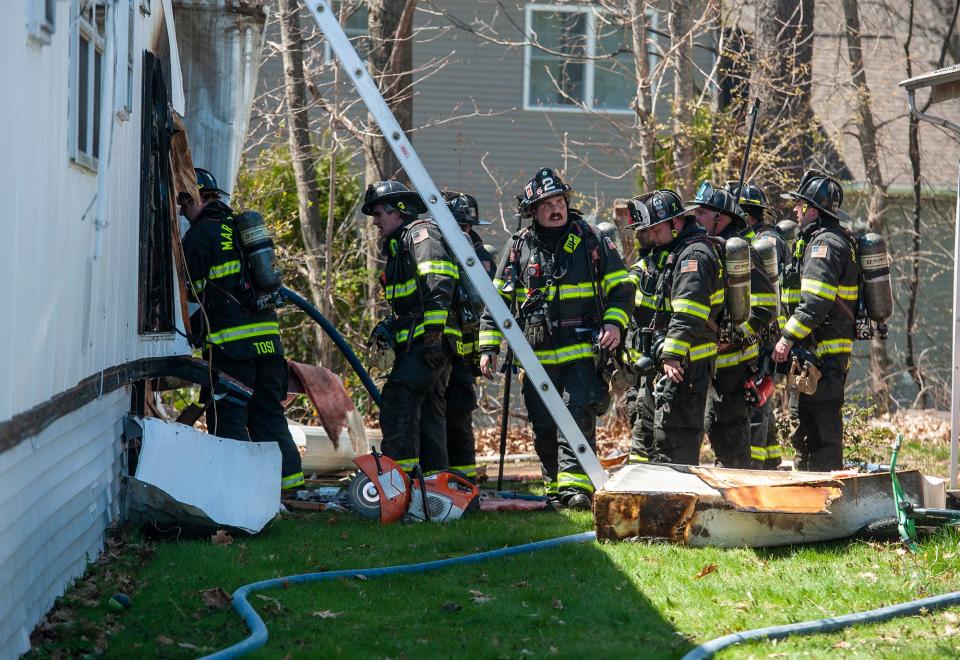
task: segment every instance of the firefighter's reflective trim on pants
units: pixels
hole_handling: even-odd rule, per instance
[[[644,455],[636,453],[631,453],[629,456],[629,463],[649,463],[649,458]]]
[[[593,359],[593,353],[591,343],[578,343],[553,350],[549,349],[545,350],[536,350],[535,353],[542,365],[556,365],[565,364],[580,359]]]
[[[417,264],[417,268],[418,274],[423,275],[432,274],[450,277],[458,281],[459,277],[459,268],[453,263],[445,260],[431,261],[422,261]]]
[[[470,464],[468,465],[449,466],[448,470],[453,472],[457,472],[461,474],[468,479],[472,478],[476,478],[477,474],[477,464]]]
[[[801,340],[810,334],[811,329],[795,318],[797,317],[791,317],[787,322],[783,331],[795,340]]]
[[[241,273],[241,265],[239,260],[231,260],[217,265],[211,266],[208,275],[208,280],[217,279],[236,274]]]
[[[765,449],[766,453],[766,459],[777,459],[782,458],[782,450],[781,445],[777,444],[775,445],[767,445]]]
[[[809,293],[825,299],[832,301],[836,298],[838,291],[837,287],[821,281],[805,277],[801,281],[801,294],[805,293]]]
[[[406,297],[411,295],[417,291],[417,282],[416,278],[411,278],[405,282],[392,285],[387,285],[385,289],[385,298],[389,301]]]
[[[544,486],[546,494],[557,494],[559,491],[559,486],[557,481],[548,481],[544,480]]]
[[[406,459],[394,459],[404,472],[409,474],[413,469],[419,462],[419,458],[408,458]]]
[[[690,361],[693,362],[708,358],[716,355],[718,346],[715,342],[709,342],[693,346],[688,342],[667,337],[664,341],[662,352],[663,356],[675,357],[677,359],[682,359],[689,354]]]
[[[223,344],[243,339],[262,336],[279,335],[279,326],[278,322],[263,322],[232,327],[223,329],[215,333],[211,333],[208,337],[208,341],[215,344]]]
[[[772,293],[751,293],[750,298],[750,307],[777,307],[777,301],[776,294]]]
[[[615,307],[608,307],[603,316],[603,321],[611,321],[617,324],[622,329],[626,327],[629,323],[629,319],[625,311]]]
[[[765,461],[767,457],[766,447],[759,447],[751,445],[750,450],[752,460],[761,461]]]
[[[816,351],[817,358],[829,355],[849,355],[852,351],[853,339],[839,338],[830,340],[821,340],[817,346]]]
[[[601,278],[601,283],[605,295],[609,295],[610,291],[617,286],[630,281],[629,273],[624,269],[620,269],[606,274]]]
[[[281,481],[281,489],[291,489],[305,485],[305,479],[302,471],[283,477]]]
[[[801,295],[800,290],[796,289],[782,289],[781,294],[781,302],[788,304],[799,304],[801,299]]]
[[[481,350],[488,348],[499,348],[499,347],[503,337],[501,330],[481,330],[479,333],[479,339],[478,343]]]
[[[846,286],[838,286],[838,296],[847,301],[855,301],[858,299],[859,291],[859,285]]]
[[[571,488],[577,488],[590,493],[594,493],[594,486],[586,474],[561,471],[558,475],[558,485],[561,490]]]
[[[675,313],[686,313],[701,319],[708,320],[710,312],[710,307],[689,299],[673,299],[671,302],[672,308]]]

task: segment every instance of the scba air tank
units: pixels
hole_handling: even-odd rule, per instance
[[[282,272],[276,259],[273,241],[261,215],[253,211],[247,211],[236,216],[235,221],[239,237],[241,248],[248,265],[250,277],[255,291],[258,296],[269,296],[275,294],[279,289],[282,283]]]
[[[751,305],[750,300],[751,293],[750,272],[751,266],[750,247],[746,240],[739,237],[731,237],[725,241],[724,250],[724,263],[726,271],[725,290],[726,305],[730,316],[731,323],[738,326],[749,318]]]
[[[799,226],[794,220],[783,220],[777,223],[776,228],[786,244],[788,256],[793,254],[799,231]]]
[[[775,300],[779,301],[780,297],[780,291],[779,282],[780,270],[777,249],[777,244],[774,237],[770,236],[762,236],[753,242],[753,247],[757,252],[763,264],[763,269],[774,290]]]
[[[885,242],[880,235],[873,233],[868,233],[859,239],[858,251],[862,274],[864,306],[869,319],[877,323],[883,323],[893,314],[893,300],[890,274],[889,259]]]

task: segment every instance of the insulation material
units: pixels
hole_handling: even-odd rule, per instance
[[[330,370],[323,367],[288,361],[290,372],[289,392],[305,393],[315,407],[319,420],[336,450],[339,446],[341,432],[348,424],[348,419],[352,421],[351,428],[351,438],[362,435],[363,427],[356,407],[343,385],[341,379]],[[363,441],[355,449],[362,453]]]
[[[141,448],[135,475],[127,479],[125,507],[128,519],[135,525],[151,524],[162,530],[179,528],[200,534],[211,533],[221,528],[255,534],[262,530],[276,515],[280,507],[281,455],[276,443],[246,442],[216,437],[187,426],[152,418],[136,419],[142,430]]]

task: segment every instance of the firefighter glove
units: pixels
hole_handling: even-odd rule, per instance
[[[444,339],[442,330],[432,330],[424,333],[423,350],[423,356],[425,361],[431,368],[436,369],[443,367],[447,363],[448,359],[444,349],[443,341]]]

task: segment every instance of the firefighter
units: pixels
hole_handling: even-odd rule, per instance
[[[746,182],[741,193],[736,182],[728,182],[727,189],[737,197],[749,227],[741,235],[757,247],[762,240],[773,244],[778,266],[778,282],[782,293],[784,269],[789,257],[787,246],[777,227],[768,222],[772,215],[765,193],[758,186]],[[775,470],[779,468],[782,458],[772,401],[769,397],[764,404],[751,412],[751,453],[753,468]],[[761,333],[760,362],[764,371],[768,371],[766,366],[782,327],[786,320],[778,306],[778,312],[774,322],[768,326],[768,332]],[[773,373],[763,373],[760,375],[772,377]]]
[[[752,376],[759,354],[758,335],[774,320],[777,304],[773,286],[764,273],[762,263],[755,250],[750,248],[750,317],[738,328],[733,330],[718,349],[713,387],[708,400],[705,429],[718,460],[725,468],[751,468],[754,460],[763,460],[759,455],[751,455],[750,432],[750,411],[745,395],[745,385]],[[739,235],[747,226],[743,211],[734,195],[725,189],[715,189],[709,181],[703,181],[693,203],[687,207],[693,211],[698,223],[705,228],[708,234],[726,240]]]
[[[835,178],[816,170],[809,170],[803,176],[796,192],[781,195],[796,200],[795,211],[800,230],[795,250],[800,276],[800,299],[785,325],[773,353],[774,361],[785,363],[795,345],[805,348],[820,360],[820,377],[814,394],[799,394],[797,407],[798,425],[791,438],[796,454],[795,466],[800,470],[825,471],[840,469],[843,463],[841,410],[844,400],[844,390],[855,333],[855,311],[858,307],[859,275],[855,242],[839,222],[849,221],[849,216],[841,209],[843,190]]]
[[[500,259],[494,283],[509,305],[517,304],[516,315],[525,335],[591,447],[595,447],[596,415],[610,404],[608,385],[594,358],[616,350],[629,320],[634,298],[633,284],[611,240],[597,234],[569,204],[570,187],[550,168],[541,168],[525,186],[519,205],[519,216],[532,222],[512,236]],[[558,442],[558,429],[529,379],[521,377],[523,396],[534,431],[535,448],[540,460],[547,493],[554,505],[584,510],[591,507],[593,485],[567,444]],[[502,335],[488,313],[480,321],[481,372],[489,379],[494,375]]]
[[[237,379],[254,391],[247,405],[213,397],[207,408],[207,427],[213,435],[240,440],[275,441],[282,454],[281,488],[287,490],[304,486],[304,480],[300,455],[289,431],[282,404],[288,392],[288,370],[280,337],[277,313],[272,307],[258,312],[254,305],[234,221],[234,211],[221,200],[222,192],[210,171],[197,168],[196,172],[200,203],[188,193],[180,193],[178,197],[180,212],[191,224],[182,241],[190,283],[190,297],[201,305],[190,321],[195,334],[203,339],[196,343],[207,346],[206,355],[213,368]]]
[[[637,233],[639,246],[638,259],[629,270],[635,285],[635,303],[626,342],[627,361],[635,372],[636,384],[626,392],[626,400],[631,437],[630,463],[656,461],[657,453],[654,443],[654,386],[656,373],[651,369],[643,369],[642,364],[656,365],[644,354],[643,344],[646,335],[652,335],[657,283],[669,253],[665,248],[656,246],[647,230]],[[640,217],[636,206],[642,204],[641,197],[636,197],[628,202],[629,223],[625,226],[629,229],[639,229]]]
[[[649,243],[666,252],[666,259],[657,258],[658,270],[653,302],[654,310],[649,356],[660,373],[654,386],[653,444],[657,453],[651,457],[654,461],[698,465],[704,422],[704,413],[718,345],[718,318],[724,306],[724,293],[721,257],[716,244],[686,211],[683,201],[673,190],[662,189],[639,196],[631,208],[632,226],[637,230],[641,244]]]
[[[479,354],[478,350],[479,320],[484,308],[483,299],[461,271],[456,306],[458,312],[461,335],[458,354],[453,356],[450,380],[445,392],[447,449],[451,472],[455,470],[474,482],[477,477],[475,442],[472,414],[477,405],[475,379],[479,372]],[[473,196],[459,192],[445,191],[444,196],[451,213],[472,244],[481,264],[490,277],[494,275],[495,263],[474,228],[491,222],[479,219],[478,204]]]
[[[416,219],[427,210],[420,197],[400,182],[389,180],[369,185],[360,211],[373,217],[373,223],[379,231],[386,263],[380,278],[391,313],[373,332],[380,350],[393,350],[395,359],[383,389],[379,419],[383,437],[380,451],[398,462],[406,472],[413,473],[417,465],[427,475],[448,469],[445,394],[451,370],[451,359],[460,336],[456,314],[450,313],[458,281],[458,269],[442,239],[439,228],[429,219]]]

